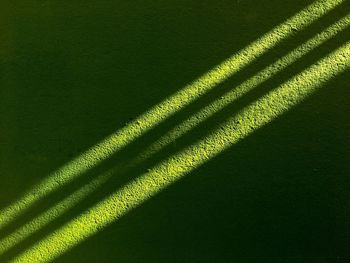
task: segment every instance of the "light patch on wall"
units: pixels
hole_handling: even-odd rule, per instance
[[[46,177],[43,181],[31,189],[18,200],[0,211],[0,229],[6,225],[36,202],[55,190],[80,176],[87,171],[122,149],[149,130],[201,96],[246,66],[260,56],[275,46],[282,40],[294,34],[296,30],[301,30],[336,7],[345,0],[318,0],[308,6],[249,45],[203,76],[155,106],[132,122],[117,132],[111,135],[87,151],[59,169]]]
[[[210,160],[222,152],[248,136],[295,106],[309,96],[333,77],[350,67],[350,42],[347,43],[299,74],[293,77],[240,111],[237,115],[230,118],[221,126],[225,129],[220,128],[214,131],[205,138],[163,161],[149,172],[141,175],[78,217],[73,219],[63,227],[55,231],[15,258],[13,262],[47,262],[52,260],[104,228],[131,210],[142,204],[146,200],[155,195],[160,191]]]

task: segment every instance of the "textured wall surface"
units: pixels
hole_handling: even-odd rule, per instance
[[[0,262],[238,262],[315,262],[319,263],[350,262],[350,255],[346,245],[350,240],[350,179],[350,86],[350,2],[346,0],[210,0],[206,1],[108,0],[35,0],[13,1],[3,0],[0,4]]]

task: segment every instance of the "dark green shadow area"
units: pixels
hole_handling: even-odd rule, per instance
[[[46,43],[34,38],[54,24],[41,25],[44,18],[38,18],[37,24],[26,25],[26,21],[20,21],[22,34],[31,36],[18,57],[20,63],[9,66],[21,79],[6,91],[12,94],[12,101],[6,101],[11,106],[17,105],[21,112],[5,118],[12,128],[21,130],[10,134],[13,140],[7,146],[12,152],[3,163],[7,165],[5,176],[1,175],[5,184],[0,186],[5,194],[3,206],[13,199],[32,184],[118,128],[126,122],[208,70],[290,15],[306,3],[288,1],[284,3],[270,2],[272,9],[267,11],[266,5],[255,1],[240,2],[238,9],[212,9],[198,2],[187,3],[179,1],[170,6],[166,3],[147,3],[151,8],[135,7],[136,3],[118,3],[118,14],[123,17],[106,16],[106,7],[94,11],[101,22],[88,22],[87,14],[91,15],[93,7],[77,2],[72,5],[86,8],[82,14],[75,14],[47,36],[49,49],[40,51],[40,47],[48,47]],[[169,200],[168,191],[158,196],[154,205],[150,203],[127,216],[114,228],[105,231],[112,233],[105,241],[105,248],[99,247],[99,235],[72,254],[64,262],[77,262],[75,255],[87,245],[91,252],[85,259],[93,259],[97,262],[110,262],[112,257],[129,262],[140,262],[143,256],[148,262],[220,262],[221,257],[214,258],[224,247],[225,235],[220,239],[222,232],[214,214],[213,223],[200,221],[198,227],[203,230],[206,224],[210,224],[207,233],[197,233],[196,227],[188,232],[187,238],[180,244],[180,236],[186,234],[185,229],[195,222],[195,215],[186,223],[187,202],[181,197],[181,191],[188,195],[192,186],[194,193],[188,204],[195,208],[196,203],[204,201],[211,193],[210,189],[204,190],[221,174],[227,177],[235,165],[215,160],[214,164],[224,166],[215,172],[209,164],[195,173],[211,173],[203,182],[189,183],[187,191],[177,184],[169,190],[180,194],[178,200]],[[309,56],[303,59],[244,99],[213,118],[184,137],[176,146],[172,146],[136,168],[129,174],[112,181],[109,186],[91,196],[81,205],[35,235],[9,254],[16,253],[59,227],[148,168],[204,136],[228,117],[278,84],[291,77],[344,42],[348,35],[346,31]],[[210,94],[166,123],[159,129],[149,134],[89,173],[84,178],[60,190],[33,210],[33,217],[39,212],[52,205],[100,173],[118,163],[133,157],[138,150],[148,145],[191,113],[206,105],[213,99],[222,96],[222,90],[228,90],[270,63],[299,43],[315,34],[321,29],[346,13],[341,7],[293,41],[285,43],[235,78],[223,83],[219,92]],[[171,226],[171,222],[178,224],[165,241],[167,229],[157,226],[163,215],[166,221],[163,226]],[[178,211],[184,210],[183,215],[168,213],[172,203]],[[196,200],[196,183],[206,192]],[[139,223],[133,214],[146,216],[145,230],[141,219]],[[223,206],[214,206],[215,198],[207,206],[218,212]],[[198,209],[198,221],[205,210],[205,202]],[[238,174],[249,174],[250,168],[238,168]],[[147,208],[157,218],[152,226],[152,219],[147,214]],[[175,13],[183,14],[187,18],[180,23]],[[233,5],[231,1],[219,1],[218,6]],[[252,198],[259,198],[260,184],[257,190],[252,192]],[[223,211],[219,213],[232,213],[231,219],[236,218],[234,208],[231,212]],[[222,262],[227,262],[232,249],[223,258]],[[250,11],[252,17],[245,21],[245,17]],[[44,19],[60,16],[59,12]],[[222,12],[227,13],[225,19],[219,16]],[[130,21],[136,21],[135,27],[129,25]],[[24,216],[23,223],[32,217]],[[61,26],[72,31],[61,31]],[[238,186],[232,186],[232,192],[237,190]],[[129,227],[126,218],[132,218]],[[216,234],[214,229],[217,223],[219,228]],[[101,255],[110,249],[110,255]],[[262,22],[261,27],[256,27],[257,22]],[[222,192],[229,192],[228,185]],[[213,250],[209,250],[210,244],[214,244]],[[285,170],[283,178],[289,174]],[[11,131],[7,125],[5,131]],[[220,187],[220,180],[216,186]]]
[[[241,100],[221,112],[217,113],[214,117],[210,119],[203,125],[195,129],[179,141],[177,143],[177,148],[172,146],[149,160],[143,164],[135,168],[125,175],[115,174],[118,175],[101,188],[103,189],[88,198],[74,210],[65,215],[55,222],[37,233],[33,237],[21,244],[21,246],[11,251],[4,258],[9,257],[26,247],[30,246],[36,240],[40,239],[44,236],[51,233],[66,222],[75,217],[88,208],[127,182],[147,169],[168,156],[179,151],[191,143],[204,136],[219,125],[227,118],[251,102],[257,99],[286,80],[297,74],[301,71],[344,43],[348,34],[348,31],[344,31],[333,39],[325,43],[318,49],[303,58],[284,71],[262,85]],[[67,191],[62,191],[62,197],[69,192]],[[91,174],[91,176],[96,176],[96,174]],[[49,199],[51,203],[53,199]],[[135,150],[140,148],[135,147]],[[228,81],[225,85],[230,83]],[[78,182],[80,185],[82,182]]]
[[[27,188],[95,143],[118,128],[122,127],[128,120],[185,85],[247,44],[307,4],[300,2],[286,4],[292,8],[286,9],[272,1],[270,12],[276,12],[273,16],[269,13],[263,12],[264,6],[251,0],[244,3],[232,3],[228,1],[216,2],[218,9],[211,9],[198,3],[146,4],[153,9],[132,6],[139,12],[133,12],[128,3],[110,3],[100,8],[76,2],[69,4],[64,4],[52,1],[40,2],[28,1],[19,5],[8,4],[9,14],[3,11],[5,17],[9,17],[7,22],[11,47],[4,58],[2,80],[5,85],[2,91],[1,132],[1,190],[2,196],[0,207],[4,207],[23,193]],[[124,20],[128,23],[132,21],[141,27],[126,26],[120,35],[118,25]],[[166,124],[173,126],[177,124],[177,119]],[[182,14],[183,18],[181,24],[176,14]],[[153,14],[151,18],[144,14],[147,10]],[[149,137],[145,141],[152,142],[153,138]],[[117,49],[121,45],[129,49]],[[74,15],[74,11],[79,7],[79,12]],[[166,26],[173,30],[163,30]],[[255,27],[258,21],[261,26]],[[185,28],[182,23],[189,24]],[[115,83],[104,83],[110,81]]]
[[[191,174],[185,177],[99,233],[59,258],[54,262],[112,262],[116,260],[123,262],[286,262],[313,262],[317,263],[346,262],[350,259],[345,241],[349,232],[348,218],[349,214],[349,194],[348,190],[350,169],[348,162],[350,155],[350,138],[348,132],[350,128],[350,92],[347,71],[331,81],[306,101],[236,145]]]
[[[199,1],[98,1],[30,1],[21,2],[5,1],[1,3],[2,30],[5,36],[1,46],[1,125],[0,129],[1,151],[1,191],[0,209],[14,201],[28,188],[102,139],[154,105],[203,74],[312,1],[288,1],[283,4],[276,0],[269,2],[270,9],[266,10],[266,5],[256,0],[233,2],[228,0],[203,2]]]
[[[311,25],[294,36],[288,38],[270,52],[260,58],[245,69],[234,76],[218,88],[201,98],[197,101],[154,129],[138,140],[130,145],[126,149],[98,167],[69,185],[68,187],[64,187],[38,204],[31,208],[29,212],[18,218],[4,231],[2,231],[2,236],[11,232],[41,212],[50,207],[64,198],[82,185],[88,182],[94,177],[110,167],[114,167],[117,162],[122,163],[128,159],[132,159],[139,150],[144,148],[156,140],[169,129],[175,126],[180,122],[212,101],[219,98],[223,94],[250,77],[266,66],[272,63],[308,39],[320,32],[326,27],[333,23],[342,17],[349,9],[347,5],[341,5]],[[305,62],[297,64],[292,71],[287,71],[283,77],[275,77],[274,82],[270,82],[266,84],[267,88],[259,88],[258,91],[250,95],[241,102],[234,105],[234,110],[231,109],[224,114],[217,114],[213,119],[215,123],[209,124],[213,128],[220,123],[216,120],[222,120],[226,118],[228,114],[232,114],[249,103],[265,93],[269,88],[274,87],[297,72],[301,70],[322,56],[323,52],[318,51],[308,60],[304,59]],[[182,149],[181,147],[172,145],[150,160],[137,167],[137,172],[132,172],[135,176],[171,154]],[[123,177],[117,179],[118,183],[114,182],[103,195],[104,196],[133,177]],[[196,134],[192,132],[187,138],[187,142],[182,144],[183,147],[206,134]],[[332,46],[328,44],[324,47],[325,52],[332,50]],[[96,203],[101,197],[100,195],[99,198],[91,200]],[[344,40],[338,36],[339,44]],[[210,131],[206,127],[203,131]],[[204,126],[208,126],[208,121]]]

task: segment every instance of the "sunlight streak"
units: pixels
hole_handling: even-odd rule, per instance
[[[301,11],[267,33],[209,72],[163,101],[155,106],[121,129],[116,133],[112,134],[96,145],[64,166],[50,174],[45,179],[30,190],[25,193],[23,197],[13,203],[0,211],[0,230],[17,216],[37,201],[43,198],[63,185],[67,184],[71,181],[117,152],[158,124],[189,104],[243,68],[276,45],[282,40],[294,34],[296,30],[300,30],[304,28],[333,9],[346,0],[318,0],[308,6]]]
[[[73,219],[62,228],[57,230],[14,259],[14,262],[49,262],[94,234],[98,232],[131,210],[142,204],[146,200],[155,195],[163,189],[212,159],[216,156],[245,138],[258,129],[269,123],[304,100],[328,81],[350,67],[350,42],[348,42],[299,74],[288,80],[240,111],[237,115],[230,118],[222,124],[221,128],[215,130],[199,142],[189,146],[182,151],[170,157],[146,173],[141,175],[78,217]]]
[[[251,90],[270,78],[326,41],[330,39],[343,30],[349,27],[350,23],[350,15],[346,16],[323,31],[299,46],[289,53],[264,69],[249,79],[230,91],[221,99],[219,99],[208,105],[162,137],[145,150],[138,154],[136,158],[122,164],[99,176],[89,183],[77,191],[67,197],[58,204],[49,209],[36,218],[32,220],[8,236],[0,240],[0,255],[49,223],[79,203],[83,199],[97,189],[118,171],[117,174],[125,173],[131,168],[136,166],[159,151],[208,118],[217,112],[231,104]]]

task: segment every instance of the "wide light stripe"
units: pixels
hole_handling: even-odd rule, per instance
[[[12,247],[31,234],[37,231],[62,214],[77,204],[82,199],[88,195],[96,189],[115,173],[120,174],[137,165],[177,139],[190,130],[217,112],[230,104],[254,88],[314,49],[340,32],[350,26],[350,14],[337,22],[289,53],[261,71],[256,75],[251,78],[229,92],[221,99],[215,101],[182,123],[162,137],[135,158],[126,163],[123,163],[123,167],[118,166],[100,176],[90,183],[68,197],[65,200],[51,208],[4,239],[0,240],[0,255]]]
[[[52,260],[110,224],[132,209],[140,205],[146,200],[200,166],[204,164],[225,150],[243,139],[252,133],[270,122],[301,102],[333,77],[350,67],[350,41],[344,45],[306,70],[282,84],[274,90],[252,103],[222,125],[223,129],[217,129],[204,139],[195,144],[188,147],[183,151],[171,157],[152,169],[149,173],[143,174],[80,216],[74,219],[61,228],[57,230],[14,259],[14,262],[47,262]]]
[[[305,55],[326,41],[330,39],[343,30],[349,27],[350,23],[350,15],[348,15],[340,20],[298,47],[286,55],[264,69],[252,77],[236,87],[234,87],[221,98],[208,105],[164,135],[143,152],[139,156],[140,161],[154,154],[177,139],[190,130],[207,119],[211,116],[234,102],[265,81],[269,79],[285,68]]]
[[[169,117],[182,108],[189,104],[226,79],[246,66],[258,57],[265,53],[272,48],[282,40],[295,33],[295,29],[299,30],[307,26],[346,0],[318,0],[311,4],[301,11],[267,33],[197,80],[155,106],[119,131],[111,135],[89,150],[51,174],[40,183],[27,192],[24,196],[0,212],[0,229],[6,225],[14,218],[35,202],[46,196],[51,192],[74,179],[120,150],[150,129]]]

